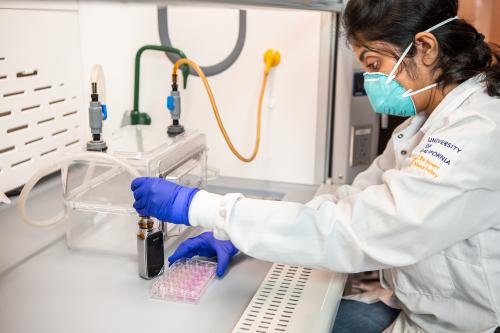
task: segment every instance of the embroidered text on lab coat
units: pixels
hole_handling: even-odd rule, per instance
[[[417,154],[412,156],[410,166],[416,168],[433,177],[434,178],[438,178],[444,171],[450,167],[457,157],[463,150],[458,146],[449,141],[434,137],[429,137],[422,142],[423,148],[419,149]]]
[[[456,150],[457,153],[459,153],[463,150],[457,146],[448,141],[436,138],[430,137],[426,139],[428,143],[437,143],[449,148],[454,151]]]

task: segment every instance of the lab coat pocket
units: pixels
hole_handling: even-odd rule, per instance
[[[395,281],[395,288],[405,293],[416,293],[424,295],[446,297],[451,296],[455,288],[452,280],[447,261],[444,255],[444,252],[440,252],[413,265],[404,267],[394,268]]]

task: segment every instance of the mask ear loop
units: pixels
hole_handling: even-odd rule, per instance
[[[396,76],[396,74],[395,74],[397,70],[403,61],[404,59],[411,49],[412,45],[413,47],[413,42],[412,42],[403,53],[399,59],[390,73],[386,81],[386,84],[388,84],[393,81],[393,80]]]
[[[459,19],[459,17],[457,16],[453,17],[452,17],[446,20],[441,22],[442,23],[437,24],[430,28],[424,31],[425,32],[430,32],[437,29],[442,26],[454,20]]]
[[[400,96],[404,97],[407,97],[412,96],[418,94],[427,90],[429,90],[439,85],[438,84],[437,82],[426,87],[419,89],[415,91],[414,91],[411,89],[409,89]]]
[[[393,81],[396,76],[395,74],[397,70],[410,50],[413,45],[413,41],[403,53],[395,65],[393,69],[389,75],[386,81],[386,84],[388,84],[392,81]],[[459,19],[459,18],[460,17],[456,16],[448,19],[439,23],[424,31],[425,32],[430,32],[454,20]],[[408,91],[404,94],[412,92]]]

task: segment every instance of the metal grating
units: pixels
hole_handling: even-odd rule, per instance
[[[274,264],[259,288],[237,324],[232,333],[281,333],[289,331],[291,321],[303,297],[304,290],[310,279],[312,270],[307,268],[278,264]]]
[[[1,9],[0,14],[0,30],[9,32],[2,35],[2,48],[0,52],[0,191],[5,192],[24,184],[34,171],[43,166],[48,164],[66,151],[79,149],[84,140],[83,124],[87,120],[83,112],[81,68],[78,21],[77,11],[23,10]]]

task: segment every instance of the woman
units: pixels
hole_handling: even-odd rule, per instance
[[[184,242],[169,260],[195,255],[218,256],[218,275],[222,275],[232,256],[239,250],[251,256],[265,260],[342,272],[382,270],[382,285],[393,293],[392,308],[380,302],[369,305],[347,300],[342,301],[333,332],[494,332],[500,322],[500,206],[500,69],[498,58],[484,41],[484,37],[470,25],[457,17],[458,0],[350,0],[345,8],[343,22],[347,38],[360,62],[365,68],[365,88],[375,112],[411,117],[396,129],[383,154],[349,186],[342,186],[334,193],[318,197],[308,204],[245,199],[241,194],[218,195],[151,178],[140,178],[131,183],[136,202],[134,206],[140,214],[155,216],[161,220],[209,228],[215,230]]]

